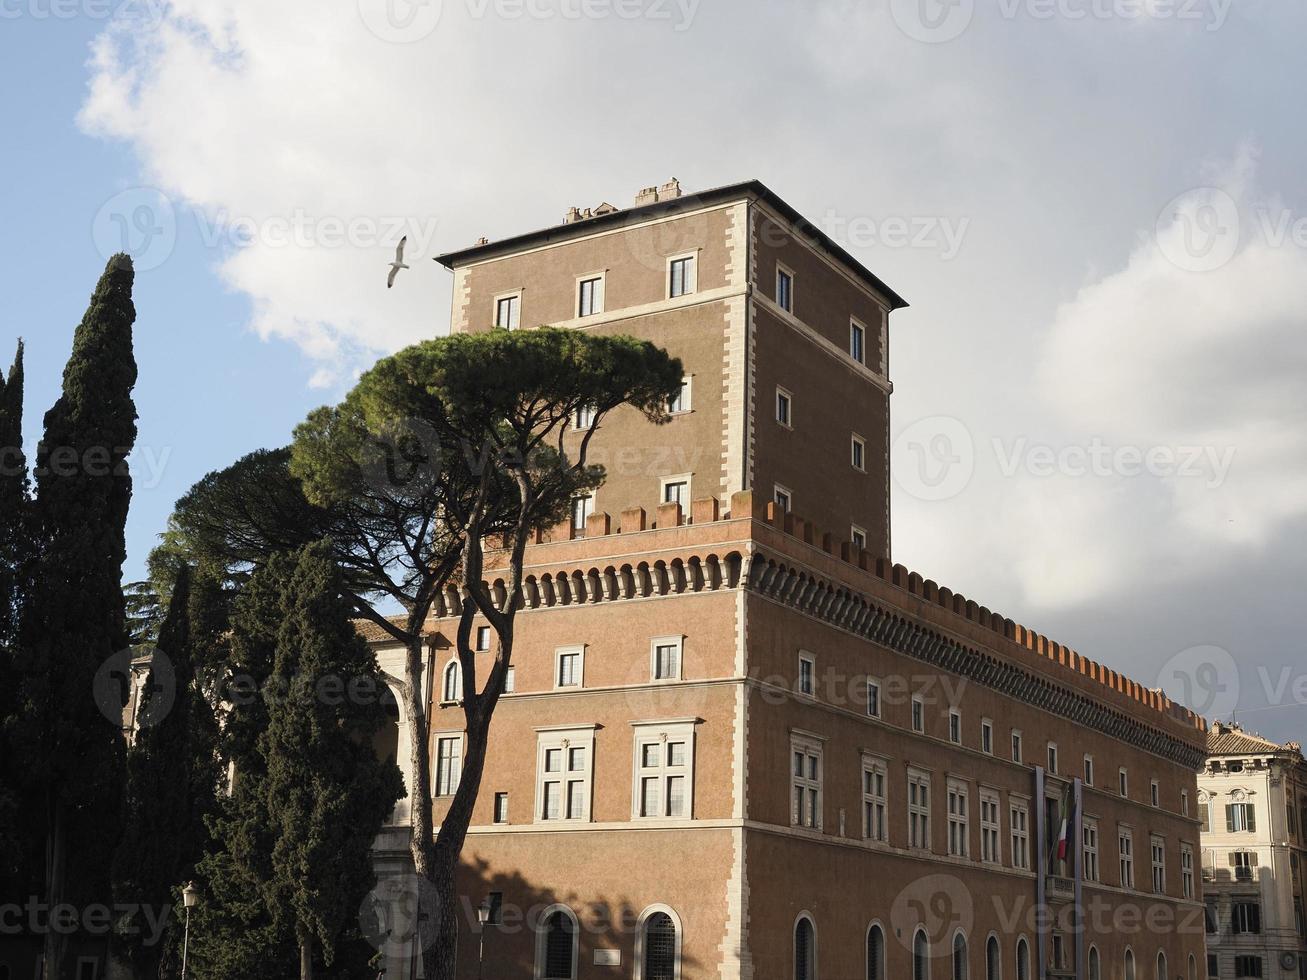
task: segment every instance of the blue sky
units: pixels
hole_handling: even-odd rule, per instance
[[[1283,683],[1304,676],[1296,597],[1307,559],[1307,133],[1301,125],[1307,7],[1275,0],[952,0],[588,0],[582,17],[576,0],[172,0],[112,0],[129,24],[90,14],[102,0],[71,0],[72,18],[41,17],[50,0],[0,2],[0,74],[5,100],[0,280],[5,299],[0,356],[20,333],[28,340],[28,440],[54,397],[73,330],[120,224],[141,250],[143,229],[164,228],[143,250],[136,290],[141,440],[126,575],[135,578],[175,499],[198,477],[256,447],[281,444],[310,407],[337,398],[375,357],[448,328],[449,279],[429,258],[445,250],[559,222],[569,206],[629,205],[636,189],[677,176],[689,191],[757,176],[824,228],[914,304],[892,320],[894,559],[1144,681],[1175,692],[1218,669],[1219,688],[1198,692],[1196,707],[1287,739],[1307,729],[1307,709]],[[394,240],[407,231],[414,268],[392,292],[382,282]],[[145,478],[164,459],[157,486]]]

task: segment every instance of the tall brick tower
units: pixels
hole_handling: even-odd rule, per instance
[[[1195,771],[1204,759],[1204,721],[1166,698],[889,560],[887,319],[904,301],[763,185],[752,182],[686,196],[675,181],[640,192],[634,208],[572,209],[563,225],[441,256],[454,275],[452,330],[528,329],[541,323],[648,337],[684,360],[688,378],[668,426],[615,412],[594,441],[610,476],[593,500],[578,500],[572,522],[530,547],[510,690],[500,703],[461,878],[460,976],[518,980],[852,980],[856,978],[1196,980],[1204,959],[1201,899],[1193,870],[1198,838]],[[451,594],[431,622],[431,748],[437,821],[459,778],[464,734],[450,638],[459,598]],[[476,906],[495,908],[479,966]],[[400,655],[376,636],[382,667],[395,674]],[[402,843],[407,812],[401,807],[386,839]],[[388,963],[388,977],[413,976],[402,955]]]

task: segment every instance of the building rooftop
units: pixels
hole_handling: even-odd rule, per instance
[[[1217,721],[1212,724],[1207,734],[1207,746],[1209,755],[1240,755],[1278,753],[1282,752],[1301,754],[1301,745],[1295,741],[1281,745],[1254,733],[1244,731],[1237,723],[1229,723]]]
[[[749,196],[755,196],[769,205],[816,245],[834,257],[865,283],[888,300],[892,310],[907,307],[908,303],[825,232],[805,218],[783,199],[760,181],[755,179],[683,195],[674,180],[664,187],[675,186],[674,195],[660,196],[642,190],[635,207],[623,210],[606,203],[587,213],[579,213],[573,207],[565,223],[491,242],[483,240],[469,247],[439,255],[434,259],[451,270],[461,264],[504,255],[529,247],[558,242],[606,228],[619,228],[623,225],[652,218],[680,213]]]

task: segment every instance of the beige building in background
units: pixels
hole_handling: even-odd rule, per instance
[[[687,378],[670,424],[655,427],[628,411],[607,418],[592,445],[610,475],[593,499],[577,501],[572,521],[531,547],[510,687],[497,710],[481,794],[464,855],[459,976],[530,980],[845,980],[1076,977],[1085,980],[1198,980],[1204,954],[1195,773],[1205,757],[1204,721],[1163,696],[890,561],[888,317],[905,301],[762,184],[751,182],[686,196],[675,182],[640,192],[635,208],[572,209],[562,225],[441,256],[454,275],[454,332],[557,326],[649,338],[683,360]],[[436,820],[457,783],[464,746],[452,636],[459,602],[451,595],[431,623],[429,695]],[[407,809],[380,842],[383,874],[404,870]],[[475,908],[486,900],[496,909],[479,966]],[[383,668],[399,677],[399,654],[374,634]],[[415,975],[403,952],[389,959],[387,977]],[[1056,851],[1064,812],[1072,832],[1064,859]],[[1036,912],[1042,904],[1063,916],[1050,926]],[[1065,914],[1078,907],[1088,914],[1083,929]],[[394,744],[408,744],[402,716]]]
[[[1298,743],[1279,745],[1234,725],[1216,722],[1208,735],[1208,761],[1198,780],[1202,835],[1202,873],[1207,910],[1208,976],[1212,978],[1264,978],[1268,980],[1302,980],[1307,977],[1307,917],[1304,912],[1303,873],[1307,855],[1307,764]]]

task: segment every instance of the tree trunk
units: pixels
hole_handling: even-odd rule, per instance
[[[300,954],[300,980],[312,980],[313,974],[313,942],[312,937],[307,930],[300,928],[298,938]]]
[[[53,915],[63,901],[66,853],[66,805],[57,799],[57,791],[49,790],[49,834],[46,875],[47,906],[48,914]],[[66,940],[60,930],[48,928],[44,942],[43,970],[46,980],[61,980]]]

